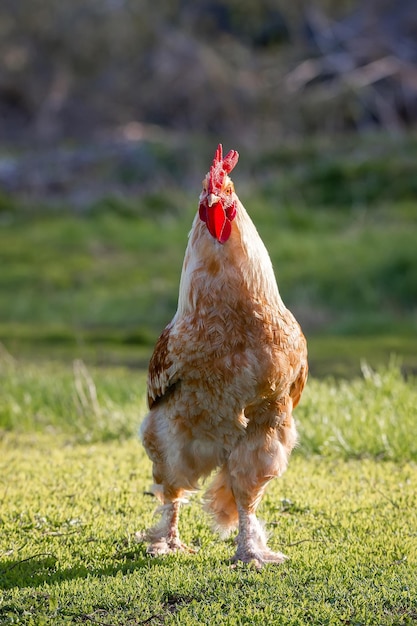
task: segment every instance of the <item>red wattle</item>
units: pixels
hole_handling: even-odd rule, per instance
[[[207,221],[207,211],[206,207],[202,204],[200,204],[199,207],[199,216],[202,221],[206,223]]]
[[[207,220],[206,221],[209,233],[221,243],[224,243],[229,237],[231,233],[231,224],[227,218],[222,204],[219,202],[207,209],[206,216]]]
[[[220,237],[219,242],[223,244],[224,243],[228,240],[231,234],[231,222],[226,218],[222,232]]]

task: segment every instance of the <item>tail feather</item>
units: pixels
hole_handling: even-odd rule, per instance
[[[205,494],[205,510],[213,516],[216,527],[223,534],[227,534],[238,526],[238,513],[236,503],[231,486],[227,467],[225,464],[216,476]]]

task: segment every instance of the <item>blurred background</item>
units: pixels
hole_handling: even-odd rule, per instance
[[[218,142],[241,153],[234,180],[239,195],[269,248],[284,301],[294,311],[309,339],[312,374],[350,375],[359,369],[361,358],[375,365],[398,355],[405,371],[417,370],[417,12],[414,0],[325,0],[307,1],[178,0],[3,0],[0,7],[0,341],[3,352],[30,358],[81,358],[100,364],[145,365],[157,335],[175,312],[181,263],[202,180]]]

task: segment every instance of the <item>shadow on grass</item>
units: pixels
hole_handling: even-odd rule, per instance
[[[160,567],[169,561],[162,558],[153,558],[146,554],[145,546],[138,546],[137,551],[129,553],[129,559],[122,562],[115,562],[99,569],[90,568],[80,564],[73,567],[61,569],[58,560],[53,554],[45,553],[40,553],[22,560],[3,560],[0,564],[0,589],[24,588],[25,587],[36,588],[46,583],[50,585],[74,579],[82,579],[93,576],[97,578],[116,576],[119,572],[127,574],[143,568],[149,569],[156,566]]]

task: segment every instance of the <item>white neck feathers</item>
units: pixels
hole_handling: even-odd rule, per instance
[[[177,315],[181,315],[195,308],[200,297],[206,293],[224,293],[224,298],[236,297],[238,290],[245,291],[254,300],[285,312],[285,307],[280,296],[271,261],[268,252],[247,212],[236,196],[237,202],[237,214],[232,223],[232,235],[225,244],[220,244],[210,235],[205,224],[196,215],[190,233],[184,260],[180,283]]]

